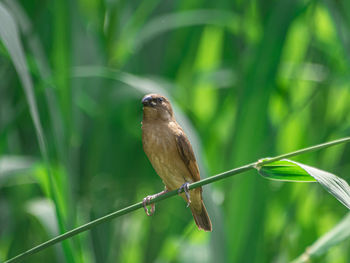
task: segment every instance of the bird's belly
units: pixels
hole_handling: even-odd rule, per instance
[[[169,162],[165,160],[164,156],[152,156],[151,161],[152,164],[158,175],[159,175],[166,186],[168,190],[173,190],[178,188],[182,186],[187,180],[185,179],[186,173],[183,169],[181,169],[182,164],[177,164],[173,160]]]

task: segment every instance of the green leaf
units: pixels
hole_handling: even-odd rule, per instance
[[[0,4],[0,41],[2,41],[4,45],[7,49],[11,59],[17,72],[23,87],[29,107],[30,112],[34,125],[37,135],[40,149],[42,153],[43,157],[47,159],[47,152],[46,143],[38,111],[35,97],[33,88],[33,84],[30,76],[21,42],[17,25],[12,15],[1,2]]]
[[[35,163],[36,159],[32,157],[16,155],[5,155],[0,157],[0,179],[3,177],[16,173],[26,171],[32,168]]]
[[[36,199],[28,201],[26,204],[26,211],[30,214],[36,218],[37,218],[40,223],[51,236],[54,236],[59,234],[58,228],[58,224],[57,219],[55,213],[55,207],[51,200],[49,199],[39,198],[41,199]]]
[[[237,18],[236,14],[226,10],[213,10],[197,9],[199,10],[184,11],[176,13],[166,14],[155,18],[149,22],[140,30],[135,47],[137,49],[142,46],[150,40],[159,35],[165,32],[170,31],[184,27],[194,26],[199,25],[215,25],[219,27],[226,27],[232,31],[236,31],[239,27],[239,21]],[[165,24],[164,21],[168,21]]]
[[[335,176],[335,175],[319,169],[309,166],[300,163],[294,162],[304,169],[306,171],[312,176],[331,194],[335,197],[344,205],[349,209],[350,209],[350,187],[346,181],[339,177]]]
[[[257,167],[256,167],[259,173],[266,178],[276,180],[286,181],[303,182],[312,182],[316,181],[322,185],[326,190],[340,201],[344,205],[350,210],[350,187],[346,181],[330,173],[307,165],[286,159],[274,162],[265,164],[263,159]]]
[[[141,94],[154,93],[159,93],[169,97],[167,90],[171,87],[167,87],[169,83],[160,83],[150,78],[142,77],[117,70],[109,68],[98,66],[81,66],[73,68],[72,76],[76,78],[94,78],[92,77],[110,79],[126,84]]]
[[[321,255],[325,253],[332,247],[342,242],[350,237],[350,213],[348,213],[337,225],[307,248],[303,254],[292,262],[295,263],[310,262],[310,258]]]
[[[36,158],[28,156],[14,155],[4,155],[0,157],[0,189],[5,185],[12,185],[19,184],[32,183],[35,181],[32,176],[28,173],[33,170],[37,162]]]
[[[13,63],[24,91],[29,108],[30,113],[34,126],[38,141],[40,151],[49,175],[50,185],[50,190],[56,209],[57,218],[59,222],[60,232],[65,232],[65,228],[62,214],[64,213],[58,208],[57,194],[54,187],[53,177],[50,166],[48,152],[45,135],[41,124],[40,117],[35,96],[33,83],[29,71],[24,51],[22,45],[18,28],[16,21],[11,13],[4,4],[0,2],[0,40],[5,46]],[[73,249],[70,243],[64,242],[63,246],[67,261],[68,262],[74,262],[73,253]]]
[[[298,165],[291,161],[286,159],[285,159],[274,162],[261,166],[263,167],[258,168],[258,172],[267,179],[283,181],[300,182],[316,182],[316,179],[311,176],[310,174]]]

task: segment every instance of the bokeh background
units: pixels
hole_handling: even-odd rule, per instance
[[[169,97],[175,107],[176,116],[188,134],[195,150],[203,178],[268,156],[272,156],[350,135],[350,1],[280,0],[234,0],[198,1],[142,0],[138,1],[116,0],[43,0],[39,1],[9,0],[0,2],[0,161],[0,261],[14,256],[62,232],[139,201],[147,195],[161,191],[164,187],[143,152],[141,139],[142,95],[151,92],[159,92]],[[178,196],[157,204],[155,216],[148,217],[140,210],[104,224],[67,241],[30,257],[27,262],[289,262],[303,253],[309,246],[337,224],[347,214],[347,209],[317,184],[286,183],[267,181],[254,172],[247,172],[204,187],[204,196],[214,227],[212,234],[198,231],[184,202]],[[295,160],[335,173],[350,182],[350,146],[341,145],[332,148],[298,156]],[[350,262],[350,244],[348,240],[333,247],[312,262]],[[6,43],[3,36],[9,37],[17,41]]]

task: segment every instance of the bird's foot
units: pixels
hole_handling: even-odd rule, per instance
[[[148,216],[152,216],[154,214],[155,210],[155,205],[153,202],[151,205],[150,202],[151,200],[169,191],[167,190],[165,190],[163,191],[153,195],[150,195],[144,198],[142,202],[144,209],[147,215]],[[150,212],[146,206],[150,204],[151,208]]]
[[[187,200],[187,207],[189,207],[190,203],[191,203],[189,191],[189,183],[187,182],[185,183],[179,188],[178,193],[179,193],[183,190],[186,196]]]
[[[142,202],[143,204],[144,209],[147,216],[152,216],[154,213],[155,209],[155,205],[154,203],[149,205],[151,205],[151,210],[149,211],[147,207],[147,205],[148,205],[150,201],[153,197],[152,195],[145,197]]]

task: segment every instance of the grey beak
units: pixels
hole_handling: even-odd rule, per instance
[[[153,106],[151,105],[152,97],[150,96],[145,95],[147,96],[143,97],[142,102],[143,105],[146,106]]]

